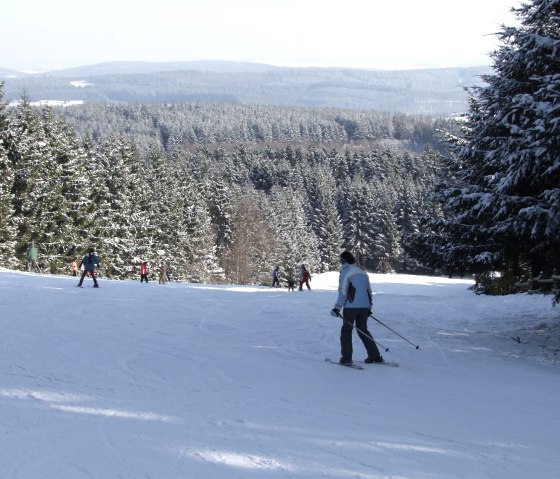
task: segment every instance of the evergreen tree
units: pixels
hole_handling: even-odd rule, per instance
[[[443,191],[441,197],[447,219],[433,223],[432,241],[423,241],[424,254],[433,251],[433,264],[443,265],[453,270],[479,272],[498,270],[515,277],[527,262],[532,273],[550,272],[559,266],[560,248],[560,158],[560,131],[557,118],[560,107],[560,0],[533,0],[515,10],[520,26],[503,28],[498,35],[503,45],[493,54],[495,74],[483,77],[488,85],[472,89],[471,107],[468,114],[464,137],[455,144],[457,159],[450,158],[455,181]]]
[[[496,74],[485,79],[490,86],[478,92],[481,118],[472,139],[485,153],[486,160],[495,167],[497,173],[494,187],[496,202],[491,230],[496,238],[503,239],[505,260],[516,267],[519,256],[528,256],[534,275],[543,270],[550,274],[553,268],[560,266],[560,160],[560,131],[558,118],[560,111],[560,0],[533,0],[515,10],[521,26],[504,29],[499,36],[504,45],[493,55]],[[485,136],[497,129],[502,135],[488,141]]]
[[[291,189],[277,187],[272,190],[270,197],[270,206],[268,221],[276,239],[274,255],[267,269],[272,270],[271,265],[280,265],[284,271],[295,277],[297,269],[302,263],[307,265],[309,270],[313,271],[319,268],[318,241],[316,236],[308,224],[302,201]]]
[[[369,258],[369,260],[379,257],[375,247],[375,237],[379,234],[378,203],[376,197],[373,193],[372,188],[361,178],[357,178],[348,185],[347,189],[340,192],[339,204],[341,209],[341,217],[343,228],[344,249],[352,250],[360,264],[361,264]]]
[[[3,101],[3,83],[0,81],[0,265],[7,268],[15,268],[17,264],[17,260],[15,255],[16,237],[16,231],[14,214],[12,204],[13,196],[12,191],[14,183],[14,171],[12,163],[7,153],[11,148],[11,140],[8,128],[8,120],[6,112],[6,106]]]
[[[91,198],[86,218],[81,233],[84,240],[97,247],[101,257],[103,272],[107,277],[124,278],[135,278],[137,271],[136,267],[142,261],[147,250],[137,239],[138,233],[145,228],[145,217],[139,210],[139,206],[133,202],[142,186],[135,172],[139,159],[134,148],[122,140],[109,140],[95,152],[95,161],[90,165],[87,175],[91,186],[90,190]]]
[[[206,195],[212,226],[215,232],[217,252],[218,256],[222,256],[232,242],[233,195],[230,187],[218,172],[214,171],[207,180],[206,188],[207,190]]]
[[[143,235],[145,239],[144,251],[141,252],[142,258],[154,267],[162,263],[169,263],[174,253],[174,246],[177,222],[176,194],[177,180],[176,173],[172,168],[172,160],[168,159],[160,148],[151,146],[142,172],[140,196],[138,200],[142,203],[141,210],[144,210],[144,222]]]
[[[193,282],[206,282],[211,278],[216,268],[217,260],[214,247],[216,239],[211,227],[211,218],[202,185],[191,178],[188,170],[184,167],[176,169],[177,181],[175,195],[175,206],[176,210],[175,221],[169,225],[176,228],[173,252],[174,256],[174,268],[180,279]]]
[[[50,207],[38,217],[36,222],[38,230],[42,232],[43,238],[38,239],[44,248],[44,260],[48,263],[50,271],[59,273],[68,271],[68,265],[76,255],[76,246],[79,241],[78,227],[87,208],[88,198],[87,182],[84,173],[88,167],[89,158],[77,139],[72,129],[63,121],[55,117],[51,108],[43,108],[41,117],[46,139],[49,146],[49,160],[52,166],[46,183],[49,189],[45,197],[45,201]]]
[[[12,141],[8,153],[14,169],[13,198],[14,215],[17,219],[17,235],[18,241],[16,246],[18,257],[25,262],[25,253],[29,243],[38,239],[38,233],[33,222],[33,216],[38,200],[36,196],[37,184],[41,182],[39,170],[44,156],[46,156],[46,142],[43,137],[38,116],[33,110],[27,98],[23,97],[16,107],[11,119],[9,128]],[[37,244],[40,250],[43,245]]]
[[[317,238],[318,250],[320,261],[318,265],[318,271],[323,272],[336,270],[339,266],[338,262],[342,241],[342,234],[341,221],[338,213],[336,199],[336,185],[334,179],[327,169],[319,167],[314,170],[312,175],[307,178],[308,215],[308,222]]]
[[[10,153],[14,165],[15,179],[13,188],[14,198],[14,214],[18,219],[18,248],[20,255],[24,254],[28,244],[32,241],[39,247],[41,269],[55,273],[60,273],[68,270],[69,259],[74,251],[76,236],[75,223],[83,202],[83,196],[80,192],[81,181],[78,173],[85,160],[85,155],[72,131],[52,115],[52,110],[46,107],[39,111],[33,109],[25,97],[15,109],[10,128],[13,141]]]

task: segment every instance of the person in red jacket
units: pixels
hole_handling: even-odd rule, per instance
[[[141,283],[145,280],[146,283],[148,283],[148,263],[145,261],[141,263],[140,270]]]
[[[309,282],[311,281],[311,276],[309,272],[306,268],[302,263],[301,267],[300,276],[300,282],[299,291],[302,291],[302,288],[304,284],[306,285],[308,290],[311,290]]]

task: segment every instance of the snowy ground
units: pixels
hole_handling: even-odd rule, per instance
[[[467,289],[469,281],[395,275],[372,275],[376,317],[412,341],[418,350],[373,320],[369,326],[376,339],[391,350],[383,356],[400,363],[399,369],[369,364],[363,372],[323,362],[326,355],[338,359],[340,321],[328,315],[336,298],[337,273],[314,276],[311,291],[289,293],[269,288],[127,282],[100,280],[101,289],[75,287],[76,279],[0,270],[0,479],[79,479],[83,478],[224,479],[322,478],[345,479],[478,479],[557,479],[560,475],[560,308],[552,308],[550,297],[522,295],[503,297],[476,296]],[[354,360],[366,357],[356,336]]]

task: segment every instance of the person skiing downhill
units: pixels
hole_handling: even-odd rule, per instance
[[[339,361],[342,365],[352,363],[353,350],[352,345],[352,331],[355,323],[360,338],[366,350],[368,355],[364,362],[369,363],[380,363],[384,361],[371,334],[367,328],[367,323],[372,307],[372,292],[368,274],[355,264],[355,258],[351,252],[343,251],[340,256],[341,269],[339,277],[338,297],[336,303],[331,311],[331,315],[335,317],[342,317],[343,321],[340,334],[341,352],[341,357]],[[343,311],[343,316],[339,315],[342,307]]]
[[[82,274],[79,282],[77,286],[82,288],[82,284],[85,277],[89,273],[93,280],[94,284],[94,288],[100,288],[96,278],[95,273],[95,268],[100,265],[99,259],[96,253],[96,249],[93,247],[85,254],[81,261],[80,266],[81,267],[83,266]]]

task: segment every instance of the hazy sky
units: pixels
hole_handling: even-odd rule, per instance
[[[0,67],[22,70],[55,69],[112,61],[176,61],[208,59],[259,62],[287,65],[326,65],[398,69],[403,68],[477,65],[491,63],[487,55],[499,44],[494,34],[502,24],[511,25],[515,22],[509,7],[520,5],[520,0],[208,0],[97,0],[93,1],[65,0],[7,0],[0,9]]]

